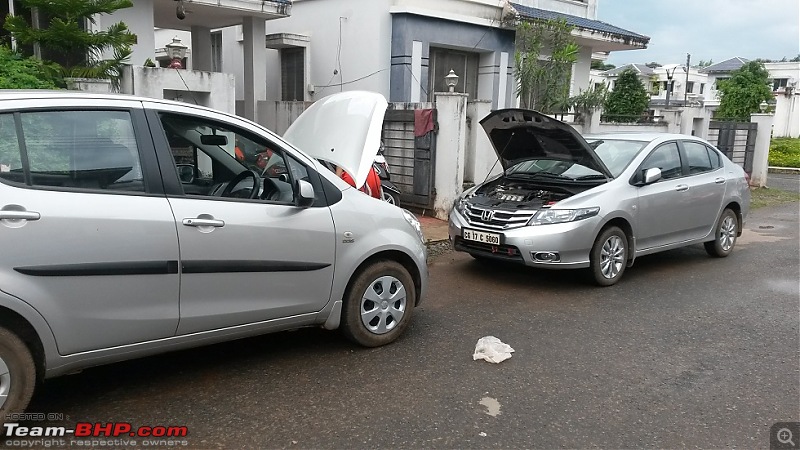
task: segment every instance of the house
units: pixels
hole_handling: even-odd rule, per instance
[[[460,77],[454,90],[469,94],[469,99],[490,101],[494,109],[516,105],[514,74],[514,29],[507,26],[509,17],[530,20],[561,18],[574,26],[573,34],[581,47],[579,60],[573,67],[572,91],[588,87],[592,52],[644,48],[650,38],[595,20],[598,0],[520,0],[516,2],[481,0],[294,0],[290,17],[266,23],[266,45],[270,50],[267,59],[267,99],[275,101],[312,101],[339,90],[367,90],[380,92],[392,102],[433,102],[433,92],[447,90],[443,79],[451,69]],[[238,28],[222,29],[222,71],[232,71],[239,80],[240,65],[236,63],[241,49]]]

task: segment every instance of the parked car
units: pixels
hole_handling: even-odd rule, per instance
[[[705,140],[687,135],[651,133],[614,134],[583,137],[567,124],[533,111],[518,109],[506,109],[493,112],[481,121],[504,169],[503,173],[471,188],[456,200],[449,218],[449,234],[456,250],[466,252],[479,259],[496,259],[549,269],[589,268],[596,283],[603,286],[614,285],[639,256],[702,242],[710,255],[724,258],[732,251],[749,209],[750,193],[745,172]]]
[[[0,91],[0,408],[0,421],[26,407],[37,381],[88,367],[173,350],[305,326],[341,329],[346,337],[364,346],[380,346],[394,341],[408,325],[415,307],[424,296],[427,281],[426,250],[419,223],[411,213],[361,194],[319,164],[315,158],[325,155],[363,181],[379,146],[380,124],[388,103],[379,93],[347,92],[320,99],[294,123],[284,139],[240,117],[189,104],[133,97],[60,92],[26,92]],[[271,150],[268,163],[235,159],[235,145]]]

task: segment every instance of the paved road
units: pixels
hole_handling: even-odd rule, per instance
[[[66,414],[74,421],[124,421],[139,425],[187,425],[190,446],[237,448],[360,448],[683,447],[768,447],[769,426],[776,421],[800,420],[800,267],[798,204],[757,210],[731,257],[711,260],[699,246],[641,258],[616,287],[601,289],[586,284],[579,272],[549,272],[477,263],[462,254],[444,254],[431,263],[431,291],[408,333],[392,346],[367,350],[354,347],[333,334],[312,328],[97,368],[47,382],[34,399],[29,411]],[[478,337],[494,334],[517,349],[511,359],[497,366],[470,357]]]
[[[773,188],[779,189],[792,192],[800,192],[800,175],[796,174],[787,174],[769,173],[767,177],[767,186]]]

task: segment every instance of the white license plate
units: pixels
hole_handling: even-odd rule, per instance
[[[489,244],[496,245],[500,245],[501,238],[501,234],[492,233],[488,233],[474,230],[464,229],[462,232],[463,239],[473,241]]]

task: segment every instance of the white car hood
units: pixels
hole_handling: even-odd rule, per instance
[[[379,93],[360,91],[347,91],[327,96],[315,102],[294,121],[283,136],[286,140],[312,157],[328,161],[340,167],[351,175],[358,187],[365,183],[375,157],[380,147],[382,124],[388,104],[385,98]]]

